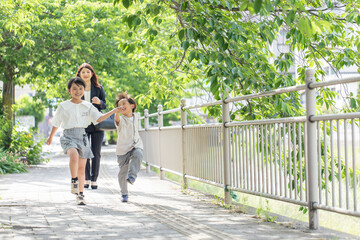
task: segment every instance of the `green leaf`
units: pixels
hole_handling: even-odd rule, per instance
[[[295,14],[296,12],[292,10],[291,11],[290,10],[286,16],[285,20],[288,25],[290,25],[294,22],[295,18]]]
[[[222,62],[224,58],[223,54],[219,53],[217,57],[218,62]]]
[[[211,83],[210,86],[210,90],[215,96],[219,94],[219,84],[217,80],[217,76],[215,75],[211,77],[210,82]]]
[[[254,9],[255,13],[259,13],[261,8],[262,2],[262,0],[255,0]]]
[[[186,39],[182,44],[183,49],[186,50],[188,49],[190,44],[189,43]]]
[[[185,29],[181,29],[178,34],[179,40],[182,41],[183,41],[185,34]]]
[[[186,1],[185,3],[184,1],[181,5],[181,11],[185,11],[188,7],[189,3]]]
[[[306,17],[302,17],[302,19],[301,17],[298,23],[298,27],[300,31],[304,34],[308,36],[311,36],[312,34],[312,29],[310,20]]]
[[[190,63],[191,62],[192,62],[193,59],[196,58],[197,54],[196,51],[191,51],[191,52],[188,59]]]
[[[130,0],[122,0],[122,3],[125,8],[128,9],[132,3],[132,1]]]
[[[357,104],[355,99],[354,98],[350,98],[350,107],[354,109],[357,109]]]

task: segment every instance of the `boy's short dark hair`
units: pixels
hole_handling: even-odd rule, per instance
[[[130,104],[134,104],[134,108],[132,110],[133,113],[136,109],[137,105],[134,99],[130,97],[127,93],[128,92],[121,92],[123,93],[118,93],[116,96],[116,100],[115,104],[116,108],[118,106],[118,102],[123,99],[127,99],[127,100]]]
[[[68,82],[68,88],[70,91],[71,86],[74,84],[83,86],[85,89],[86,85],[86,84],[84,80],[79,77],[75,77],[71,78]]]

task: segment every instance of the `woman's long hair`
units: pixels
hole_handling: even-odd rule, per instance
[[[80,73],[83,68],[85,68],[89,69],[92,73],[91,82],[95,87],[100,88],[101,88],[99,82],[98,83],[98,78],[92,66],[91,65],[87,63],[84,63],[78,68],[76,76],[80,77]]]

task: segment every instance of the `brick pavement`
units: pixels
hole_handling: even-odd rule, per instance
[[[59,152],[60,148],[56,144],[48,148],[53,152],[49,163],[29,168],[29,173],[0,176],[0,239],[355,239],[355,237],[336,232],[324,230],[310,231],[304,226],[300,226],[294,229],[275,223],[267,223],[248,215],[232,212],[212,203],[208,198],[199,193],[184,194],[179,185],[161,179],[154,173],[147,173],[142,169],[134,185],[129,186],[129,203],[121,203],[117,177],[118,168],[113,146],[104,147],[100,173],[98,190],[85,189],[85,195],[87,206],[76,206],[75,196],[70,193],[68,158]]]

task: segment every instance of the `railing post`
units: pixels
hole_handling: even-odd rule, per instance
[[[145,109],[144,112],[144,123],[145,135],[145,139],[147,138],[146,135],[147,136],[146,132],[149,128],[149,119],[148,114],[149,116],[148,109]],[[146,173],[149,173],[150,171],[150,166],[147,160],[146,163]]]
[[[229,103],[226,103],[227,94],[223,96],[222,111],[223,132],[223,156],[224,176],[224,181],[225,189],[224,187],[225,204],[229,205],[230,203],[231,205],[231,197],[229,188],[230,186],[230,171],[231,173],[230,166],[230,129],[226,127],[225,128],[225,124],[230,122],[229,107]]]
[[[160,129],[163,127],[163,115],[161,114],[162,110],[162,105],[159,104],[158,107],[158,120],[159,136],[159,145],[158,143],[159,149],[160,165],[160,179],[163,180],[165,179],[165,173],[162,169],[161,152],[161,148],[162,146],[160,145],[161,133]]]
[[[315,89],[312,89],[309,87],[311,83],[315,82],[315,69],[306,69],[306,80],[305,78],[306,86],[306,118],[307,128],[306,128],[308,139],[307,143],[308,155],[308,182],[309,194],[308,199],[309,221],[309,229],[318,229],[318,211],[313,207],[318,203],[319,199],[318,190],[319,185],[318,182],[318,171],[317,152],[316,123],[311,121],[311,117],[316,115],[316,100]]]
[[[181,128],[182,144],[182,160],[183,178],[183,188],[186,189],[188,188],[188,184],[186,176],[186,153],[185,148],[186,144],[185,133],[184,125],[185,127],[187,124],[187,113],[185,109],[184,108],[186,104],[186,100],[185,99],[181,99],[181,106],[180,104],[181,112],[181,122],[182,130]]]

